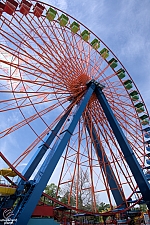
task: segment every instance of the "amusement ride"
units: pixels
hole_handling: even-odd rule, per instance
[[[0,153],[5,168],[1,168],[0,200],[1,220],[5,210],[11,210],[11,218],[16,225],[26,225],[32,216],[34,211],[41,201],[41,196],[44,195],[56,205],[71,210],[75,213],[83,213],[93,215],[106,215],[106,211],[98,213],[98,205],[100,198],[111,206],[107,215],[113,215],[117,213],[127,214],[137,204],[146,204],[150,211],[150,187],[149,183],[150,175],[149,171],[150,167],[150,136],[149,115],[143,99],[136,85],[127,71],[119,60],[103,41],[77,20],[66,13],[55,7],[39,1],[25,1],[8,0],[0,2],[0,110],[2,123],[0,133],[1,143],[7,146],[7,150]],[[51,177],[55,178],[58,187],[55,199],[43,192]],[[79,202],[80,194],[88,191],[90,195],[90,211],[84,209]],[[62,203],[59,199],[59,191],[64,189],[68,187],[67,203]],[[80,185],[81,178],[87,177],[84,186]],[[72,198],[76,199],[72,206]],[[11,163],[8,158],[14,159]]]

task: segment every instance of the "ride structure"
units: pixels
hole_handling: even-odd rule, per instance
[[[53,175],[56,168],[57,174],[58,190],[56,194],[59,195],[59,188],[68,187],[67,206],[79,212],[85,210],[97,214],[98,199],[102,198],[110,204],[110,213],[121,212],[126,212],[137,203],[145,202],[150,210],[149,164],[150,139],[149,115],[143,100],[136,86],[130,76],[121,63],[108,47],[94,34],[76,20],[60,10],[41,2],[27,1],[17,2],[13,0],[0,3],[0,48],[1,77],[0,90],[3,98],[0,102],[0,111],[4,117],[13,118],[9,127],[5,127],[0,133],[2,142],[9,141],[10,133],[17,142],[18,148],[27,148],[16,161],[11,164],[6,160],[9,168],[0,170],[3,179],[8,181],[11,185],[1,184],[0,191],[2,196],[0,206],[1,210],[13,208],[12,218],[16,224],[27,224],[49,180]],[[81,199],[84,194],[89,197],[90,211],[85,208],[86,199]],[[28,164],[19,174],[21,162]],[[28,143],[36,137],[35,141],[28,147]],[[57,164],[61,169],[58,176]],[[17,154],[17,147],[15,147],[14,154]],[[81,181],[81,175],[84,180],[84,185]],[[74,207],[71,201],[74,197]],[[14,177],[12,181],[9,177]]]

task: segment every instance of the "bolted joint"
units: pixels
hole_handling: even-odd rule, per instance
[[[95,84],[97,86],[95,87],[100,87],[101,90],[105,88],[106,87],[102,84],[93,79],[89,81],[85,84],[89,87],[91,84]]]

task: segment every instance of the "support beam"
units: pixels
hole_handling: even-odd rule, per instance
[[[73,133],[76,126],[82,114],[86,107],[89,100],[92,95],[95,88],[95,83],[90,83],[88,89],[85,95],[80,102],[75,113],[71,122],[70,123],[69,127],[65,130],[61,134],[58,141],[51,150],[49,154],[43,164],[39,170],[39,171],[35,177],[35,183],[29,190],[19,206],[19,207],[15,208],[18,210],[14,210],[14,214],[13,218],[17,219],[16,225],[21,225],[19,224],[25,225],[27,224],[31,216],[33,211],[37,204],[40,198],[43,191],[47,184],[65,148],[70,138]]]
[[[150,209],[150,185],[147,180],[136,158],[134,153],[129,144],[127,139],[124,134],[116,118],[115,117],[113,112],[100,86],[98,85],[96,86],[95,92],[100,103],[106,116],[113,131],[123,153],[126,160],[135,179],[137,184],[145,201],[149,209]]]
[[[114,198],[117,205],[123,208],[124,208],[126,207],[125,203],[125,199],[123,191],[120,188],[119,184],[115,175],[112,168],[107,156],[104,150],[102,155],[102,147],[100,144],[98,136],[95,128],[93,123],[90,119],[88,115],[86,120],[85,118],[85,123],[90,137],[92,141],[94,147],[99,158],[99,163],[103,170],[108,183],[111,190],[111,192]],[[92,133],[91,131],[90,126],[91,124],[92,129]],[[104,162],[104,164],[101,163],[102,159]]]

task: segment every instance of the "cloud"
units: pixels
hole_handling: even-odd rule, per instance
[[[59,7],[63,10],[67,10],[67,5],[68,7],[67,2],[66,0],[57,0],[58,7]]]
[[[45,0],[40,1],[54,6],[62,10],[66,11],[68,6],[68,4],[66,0],[47,0],[43,1]]]

